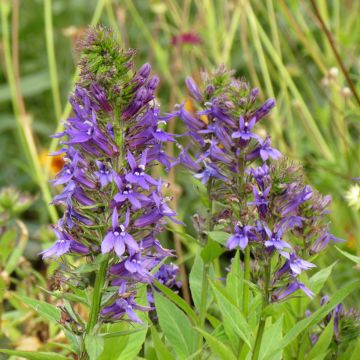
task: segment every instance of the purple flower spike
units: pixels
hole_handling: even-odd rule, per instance
[[[71,116],[65,121],[64,131],[52,137],[62,138],[60,150],[55,153],[63,155],[65,163],[52,184],[62,187],[61,193],[55,196],[52,203],[64,206],[63,215],[54,231],[57,237],[56,243],[42,253],[43,258],[86,255],[86,262],[108,259],[106,271],[95,276],[112,276],[105,284],[119,287],[118,298],[101,296],[101,304],[107,303],[100,313],[103,318],[95,326],[128,317],[125,321],[141,322],[135,310],[146,311],[152,310],[135,303],[139,283],[152,284],[155,267],[167,256],[173,256],[172,252],[162,247],[156,236],[161,231],[166,218],[175,221],[175,214],[167,204],[167,200],[162,193],[162,181],[151,177],[151,168],[163,165],[169,172],[175,159],[167,155],[164,150],[166,143],[175,142],[175,136],[165,131],[165,125],[174,114],[160,116],[160,108],[153,95],[160,80],[156,75],[151,76],[151,66],[146,63],[136,72],[133,63],[134,51],[119,49],[117,41],[109,29],[99,27],[90,30],[86,38],[82,43],[84,47],[79,66],[79,79],[69,100],[72,107]],[[75,287],[83,283],[87,292],[93,286],[77,268],[80,263],[62,260],[61,271],[68,273],[67,280]],[[192,115],[181,111],[184,116],[192,122]],[[194,119],[194,123],[203,126],[202,121]],[[103,289],[102,294],[108,293],[107,289]]]

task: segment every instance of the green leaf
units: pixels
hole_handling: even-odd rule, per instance
[[[104,350],[104,338],[100,336],[90,335],[90,334],[85,336],[85,347],[90,360],[97,360]]]
[[[334,247],[343,255],[349,259],[353,262],[359,265],[360,265],[360,257],[353,255],[347,252],[340,249],[336,246]]]
[[[197,309],[200,309],[201,303],[201,294],[202,290],[203,278],[204,263],[200,255],[196,255],[189,277],[189,282],[192,298]],[[208,291],[207,296],[207,308],[212,300],[212,296],[210,291]],[[213,277],[214,275],[213,268],[210,266],[208,274]]]
[[[316,294],[318,294],[323,287],[325,283],[329,277],[331,273],[333,268],[336,264],[336,262],[331,265],[319,271],[312,276],[309,280],[309,288]]]
[[[310,360],[314,360],[315,358],[319,360],[324,358],[326,356],[327,350],[331,342],[333,337],[334,327],[334,320],[333,316],[330,322],[329,322],[316,343],[315,346],[314,345],[306,358],[306,359]]]
[[[180,359],[184,359],[193,354],[196,349],[198,335],[193,329],[189,320],[181,310],[169,300],[155,291],[154,296],[156,309],[159,320],[160,326],[165,335],[165,336],[172,346],[177,355]]]
[[[86,264],[81,264],[78,268],[73,271],[74,273],[79,274],[83,274],[92,272],[99,269],[99,264],[95,263],[84,263]]]
[[[104,338],[104,349],[98,360],[133,360],[140,351],[146,337],[147,332],[147,328],[142,325],[130,324],[126,322],[119,323],[108,325],[105,333],[98,335]],[[138,313],[141,319],[146,321],[144,314]]]
[[[278,342],[282,339],[282,330],[283,316],[281,316],[275,323],[271,325],[266,328],[262,339],[259,357],[259,359],[264,360],[281,360],[282,356],[282,351],[280,350],[270,357],[270,355],[273,350],[276,350]]]
[[[284,337],[282,341],[278,343],[278,350],[282,349],[288,345],[300,334],[312,325],[317,323],[323,319],[332,309],[351,293],[355,290],[360,286],[360,280],[357,280],[348,284],[341,289],[337,291],[329,301],[329,302],[324,305],[308,317],[300,321],[291,329],[287,333]],[[273,352],[271,355],[275,354]]]
[[[203,329],[196,328],[196,329],[205,339],[207,343],[212,351],[219,359],[224,360],[236,360],[236,357],[230,348],[229,348],[215,337],[205,331],[201,330]]]
[[[241,267],[240,260],[240,255],[238,250],[235,256],[232,261],[230,271],[227,276],[226,287],[227,293],[231,296],[238,308],[242,308],[243,289],[243,285],[244,273]]]
[[[151,333],[154,346],[156,354],[158,360],[170,360],[174,359],[174,355],[170,352],[162,341],[159,335],[154,326],[152,326],[151,329]]]
[[[70,358],[59,354],[50,352],[38,352],[22,351],[16,350],[0,349],[0,352],[6,354],[13,356],[18,356],[31,360],[66,360]]]
[[[241,312],[227,297],[227,296],[221,288],[214,283],[210,281],[211,286],[212,288],[220,310],[224,318],[224,323],[226,322],[231,325],[231,326],[245,343],[246,343],[251,350],[252,348],[253,339],[251,329],[247,323],[245,318]]]
[[[217,258],[224,252],[224,248],[220,246],[217,242],[214,241],[209,238],[208,242],[202,250],[201,253],[201,257],[204,262],[208,264],[212,262],[215,258]]]
[[[10,255],[5,266],[5,271],[9,274],[10,274],[15,270],[18,265],[20,259],[25,249],[29,236],[28,230],[23,222],[18,220],[17,223],[19,230],[19,234],[17,243]]]
[[[41,316],[47,320],[51,321],[53,323],[58,324],[60,320],[61,312],[58,308],[51,304],[31,298],[26,296],[15,294],[13,295],[20,301],[24,303],[30,307],[34,310]]]
[[[167,287],[159,282],[155,279],[154,282],[155,286],[181,309],[190,317],[193,322],[193,323],[197,323],[198,321],[197,315],[194,310],[190,307],[186,301]]]
[[[0,255],[0,264],[3,265],[6,261],[9,255],[12,251],[14,247],[16,239],[16,230],[14,229],[10,229],[3,233],[1,237],[0,238],[0,246],[1,250]]]
[[[225,232],[221,231],[210,231],[212,232],[208,232],[208,236],[209,236],[211,240],[215,241],[225,246],[228,240],[231,235]]]
[[[139,311],[137,314],[142,321],[144,322],[145,326],[140,324],[122,322],[108,325],[107,327],[103,327],[103,334],[98,334],[104,338],[104,350],[98,360],[133,360],[139,353],[144,343],[148,329],[147,325],[148,323],[148,317],[146,312]],[[147,294],[146,287],[144,284],[138,291],[138,295],[136,302],[140,305],[145,305],[147,302]]]

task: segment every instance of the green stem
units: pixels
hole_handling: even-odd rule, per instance
[[[248,314],[249,302],[250,291],[249,291],[250,271],[250,248],[248,245],[245,250],[244,267],[244,272],[243,293],[243,313],[246,318]]]
[[[209,264],[204,263],[203,269],[202,280],[201,301],[200,307],[199,322],[200,328],[202,329],[204,328],[206,313],[207,298],[208,292],[208,280]]]
[[[201,300],[199,314],[199,327],[204,330],[205,321],[206,315],[206,310],[208,290],[208,286],[209,286],[208,282],[209,264],[203,262],[202,286],[201,293]],[[213,202],[211,197],[212,185],[211,179],[208,184],[207,191],[208,197],[210,201],[209,209],[208,214],[208,232],[211,232],[213,229],[212,212],[213,214]],[[199,351],[202,346],[202,338],[200,335],[199,340]],[[209,240],[209,236],[207,240]]]
[[[258,360],[260,352],[261,344],[264,332],[266,319],[261,312],[261,317],[255,342],[253,353],[252,360]],[[265,267],[264,291],[264,296],[263,301],[262,312],[269,303],[269,291],[270,275],[271,269],[269,264],[268,263]]]
[[[53,100],[56,118],[59,123],[62,111],[61,106],[61,100],[57,70],[55,49],[54,44],[53,28],[52,13],[52,0],[44,0],[44,14],[45,28],[46,42],[48,63],[50,75]]]
[[[102,294],[103,287],[105,282],[108,265],[108,256],[101,264],[100,268],[96,275],[93,293],[90,310],[89,318],[86,330],[86,334],[92,334],[95,326],[97,322],[100,310]]]

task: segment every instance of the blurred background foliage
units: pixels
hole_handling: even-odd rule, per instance
[[[334,199],[331,216],[333,233],[346,241],[340,246],[353,253],[360,254],[360,219],[359,212],[360,192],[352,178],[360,176],[360,102],[359,54],[360,38],[359,1],[343,0],[275,0],[200,0],[150,0],[1,0],[0,77],[0,187],[14,186],[20,191],[32,194],[31,204],[20,216],[28,231],[28,245],[25,251],[26,258],[36,259],[41,248],[41,241],[50,241],[46,225],[55,220],[59,211],[47,205],[51,198],[49,180],[62,165],[62,158],[49,159],[48,153],[56,148],[58,142],[48,137],[61,127],[70,110],[66,100],[76,77],[75,67],[78,56],[76,42],[90,24],[101,23],[113,28],[121,44],[137,50],[137,66],[149,61],[162,82],[157,95],[163,111],[169,111],[175,104],[188,100],[187,106],[191,111],[191,103],[187,98],[184,80],[188,74],[199,80],[202,70],[212,70],[222,64],[235,70],[237,75],[246,78],[252,86],[261,88],[261,100],[271,97],[277,98],[277,107],[270,117],[262,124],[272,136],[273,142],[290,158],[303,164],[310,182],[321,192],[331,194]],[[170,175],[180,215],[191,228],[190,216],[199,208],[193,186],[188,180],[188,176],[179,169]],[[333,248],[317,262],[322,266],[339,259],[339,264],[329,285],[333,290],[358,275],[358,270]],[[180,235],[178,239],[187,250],[185,257],[177,261],[181,262],[193,258],[195,246],[187,237]],[[355,304],[356,294],[348,301]],[[340,58],[336,57],[333,47],[338,51]],[[171,123],[172,130],[179,124]],[[343,63],[343,72],[339,60]]]

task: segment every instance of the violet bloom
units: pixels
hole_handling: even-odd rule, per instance
[[[255,124],[256,120],[255,118],[250,119],[250,121],[246,120],[246,122],[242,116],[240,116],[239,121],[239,131],[237,131],[232,134],[232,138],[236,139],[239,138],[245,141],[248,141],[253,138],[254,139],[259,140],[259,136],[255,134],[254,135],[251,131]]]
[[[286,193],[284,197],[286,200],[285,204],[284,204],[280,207],[281,215],[284,216],[289,214],[294,211],[296,211],[299,206],[310,199],[312,198],[313,192],[311,186],[307,185],[299,192],[293,192],[293,190],[290,186]]]
[[[283,232],[281,228],[274,232],[272,232],[265,224],[264,228],[268,237],[268,240],[264,242],[265,247],[270,248],[275,248],[276,250],[280,250],[280,251],[286,248],[292,249],[290,248],[292,248],[290,244],[282,240]]]
[[[116,174],[115,173],[114,178],[115,182],[119,190],[119,194],[118,192],[114,197],[114,199],[117,203],[122,204],[128,201],[132,206],[134,210],[140,209],[143,205],[145,203],[150,201],[150,199],[146,196],[134,190],[133,184],[129,183],[124,183],[121,179],[121,177]]]
[[[226,182],[228,180],[225,176],[221,174],[220,169],[215,165],[208,165],[205,161],[205,169],[201,172],[197,174],[194,175],[194,177],[198,179],[204,184],[206,184],[211,178],[215,178],[220,179]]]
[[[139,247],[137,243],[134,239],[126,230],[129,224],[130,220],[130,214],[129,209],[126,213],[125,218],[125,222],[119,225],[117,208],[115,208],[112,215],[112,227],[110,231],[106,234],[101,244],[101,250],[103,254],[110,252],[113,248],[116,254],[120,257],[124,254],[126,244],[128,251],[133,252],[138,251]]]
[[[281,300],[292,294],[299,289],[303,291],[308,297],[312,298],[315,294],[302,283],[297,280],[296,280],[290,284],[285,288],[277,291],[273,294],[273,298],[276,302],[277,301]]]
[[[135,159],[133,155],[128,150],[127,159],[131,169],[131,172],[126,174],[125,177],[126,180],[131,183],[140,185],[143,189],[148,190],[150,185],[157,185],[158,183],[149,175],[145,172],[147,161],[147,149],[142,154],[139,164],[137,164]]]
[[[258,211],[259,214],[262,219],[265,219],[267,214],[269,202],[267,198],[270,192],[271,187],[266,188],[263,192],[260,190],[258,190],[256,186],[253,186],[253,192],[255,200],[255,201],[247,203],[250,205],[254,205],[257,207]]]
[[[264,191],[266,187],[266,182],[270,180],[270,170],[267,164],[263,162],[263,165],[259,167],[253,168],[251,168],[246,172],[252,175],[262,192],[263,191]]]
[[[95,171],[94,174],[96,175],[100,182],[102,188],[103,188],[112,181],[112,172],[110,168],[102,162],[100,161],[96,161],[97,167],[98,167],[98,171]]]
[[[164,121],[159,121],[157,125],[156,130],[152,132],[153,137],[157,140],[161,142],[167,142],[167,141],[171,142],[175,142],[175,140],[172,134],[170,134],[164,131],[161,127],[162,124],[166,124],[166,122]]]
[[[248,244],[249,240],[250,239],[254,238],[254,236],[253,231],[254,227],[249,225],[243,226],[239,224],[236,224],[234,228],[234,232],[235,232],[228,240],[226,246],[230,249],[228,250],[233,250],[234,248],[239,247],[243,250],[245,249]]]
[[[266,100],[264,104],[253,113],[253,117],[254,117],[256,122],[260,121],[263,117],[264,117],[275,107],[276,103],[277,102],[273,99],[271,98],[267,100]]]
[[[264,140],[260,141],[260,146],[248,154],[247,157],[248,160],[252,160],[259,156],[264,162],[270,158],[277,160],[281,158],[282,154],[276,149],[271,147],[271,142],[270,137],[268,137]]]
[[[54,233],[57,237],[56,243],[49,248],[41,252],[43,258],[55,257],[59,257],[71,251],[78,254],[88,254],[89,252],[88,248],[82,244],[74,240],[70,235],[59,229],[53,228]]]
[[[125,292],[126,286],[122,286],[122,291],[118,293],[121,297],[116,300],[112,305],[104,307],[101,311],[101,316],[115,319],[119,319],[127,315],[130,320],[139,324],[143,324],[143,322],[133,310],[145,311],[149,311],[153,308],[150,307],[138,305],[135,301],[133,293],[128,294]]]
[[[202,101],[203,98],[195,82],[191,77],[187,77],[185,81],[187,87],[191,95],[194,99],[198,101]]]
[[[282,267],[277,273],[276,276],[281,276],[287,273],[289,273],[294,276],[296,276],[300,275],[303,270],[308,270],[317,266],[313,264],[300,258],[294,253],[283,253],[287,259],[285,263]]]

